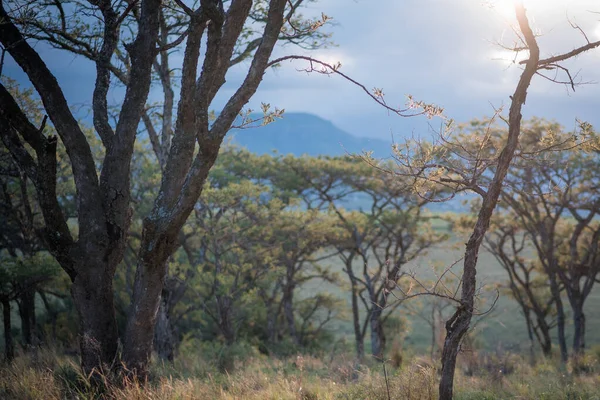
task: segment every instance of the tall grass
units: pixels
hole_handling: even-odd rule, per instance
[[[352,359],[339,356],[325,362],[320,358],[303,355],[283,359],[271,358],[259,355],[235,360],[233,371],[219,372],[218,365],[189,353],[171,366],[155,361],[149,384],[145,386],[131,382],[109,385],[103,388],[91,384],[88,378],[82,374],[74,359],[58,355],[54,351],[39,351],[34,354],[21,355],[10,365],[0,366],[0,399],[76,399],[80,400],[105,399],[159,400],[176,399],[268,400],[272,399],[307,400],[389,400],[381,363],[357,366]],[[501,360],[482,356],[477,360],[462,360],[456,384],[456,400],[485,399],[541,399],[545,400],[572,399],[600,399],[600,378],[597,359],[590,355],[587,364],[586,374],[573,375],[572,369],[559,368],[551,362],[543,362],[533,366],[520,357],[512,355]],[[388,380],[391,399],[414,400],[437,399],[437,379],[436,364],[425,358],[412,358],[399,369],[387,364]]]

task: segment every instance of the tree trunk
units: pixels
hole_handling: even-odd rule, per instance
[[[358,301],[358,297],[356,284],[351,278],[351,297],[352,305],[353,325],[355,337],[356,353],[358,362],[362,362],[364,359],[364,337],[362,334],[360,326],[360,318]]]
[[[294,287],[290,285],[287,285],[284,290],[283,297],[283,308],[285,317],[288,327],[289,334],[292,339],[294,344],[298,346],[300,345],[300,340],[297,332],[293,306],[293,295]]]
[[[21,325],[23,341],[25,349],[28,349],[35,344],[35,330],[36,326],[35,309],[35,290],[27,289],[22,294],[18,303],[19,312],[21,320]]]
[[[566,320],[560,290],[557,283],[555,277],[554,279],[550,278],[550,285],[551,293],[554,299],[556,305],[557,315],[557,330],[558,342],[560,350],[561,356],[561,363],[566,364],[568,360],[568,354],[566,338],[565,327]]]
[[[442,353],[442,368],[439,389],[439,400],[451,400],[453,396],[453,381],[457,356],[461,340],[467,331],[474,311],[475,300],[477,264],[480,247],[491,220],[495,208],[507,173],[519,140],[522,116],[521,111],[527,95],[527,90],[538,67],[539,55],[539,48],[526,16],[525,7],[521,4],[516,2],[515,7],[517,19],[530,53],[523,72],[511,100],[511,105],[509,113],[509,125],[507,141],[499,156],[494,175],[483,197],[482,203],[472,235],[466,245],[462,282],[461,304],[446,325],[447,334]]]
[[[550,329],[544,318],[540,317],[538,320],[538,328],[541,333],[541,337],[537,337],[540,344],[543,354],[545,358],[551,358],[552,354],[552,341],[550,333]]]
[[[577,301],[572,304],[573,314],[574,327],[573,348],[573,353],[576,358],[583,355],[585,348],[585,325],[586,321],[584,312],[583,311],[583,301]]]
[[[104,265],[97,265],[92,267],[86,266],[81,266],[71,288],[72,295],[79,319],[80,329],[80,344],[82,369],[86,374],[91,375],[106,373],[117,364],[118,334],[114,307],[113,274],[114,268],[109,268]],[[89,254],[87,261],[102,259],[102,254]]]
[[[530,344],[530,363],[532,366],[535,365],[535,340],[534,329],[529,310],[525,310],[524,312],[524,316],[526,321],[527,330]]]
[[[374,308],[372,312],[370,317],[371,337],[371,349],[372,355],[378,359],[382,359],[384,353],[386,340],[385,335],[382,319],[382,309],[378,306],[374,304]]]
[[[159,307],[155,330],[154,342],[155,344],[155,349],[160,359],[173,362],[175,350],[175,343],[174,330],[172,326],[170,316],[169,314],[168,295],[167,291],[163,290]]]
[[[10,303],[7,298],[3,298],[1,302],[2,302],[3,312],[4,336],[5,342],[5,359],[9,364],[14,358],[14,345],[12,336],[11,323],[11,314]]]
[[[145,225],[135,279],[131,311],[127,323],[125,336],[123,357],[126,369],[131,374],[136,376],[143,381],[147,378],[148,368],[153,348],[154,329],[167,267],[167,260],[170,254],[170,250],[164,240],[148,240],[146,236],[153,235]]]

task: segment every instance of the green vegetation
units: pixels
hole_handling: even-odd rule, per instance
[[[299,10],[315,0],[219,0],[0,2],[0,72],[6,56],[25,73],[33,89],[21,88],[21,83],[0,75],[0,302],[2,309],[4,359],[0,368],[0,397],[66,399],[246,398],[351,399],[599,398],[599,352],[588,347],[600,343],[599,294],[600,268],[600,140],[590,123],[579,121],[574,132],[542,119],[522,120],[522,112],[533,77],[540,75],[575,88],[572,74],[560,63],[600,46],[600,40],[545,59],[523,4],[517,1],[514,53],[528,52],[506,116],[500,109],[491,117],[456,126],[440,106],[407,96],[406,107],[390,106],[381,88],[368,89],[333,65],[307,56],[275,56],[277,43],[313,49],[328,47],[330,34],[321,30],[331,17],[305,18]],[[222,144],[232,129],[269,124],[285,112],[262,102],[260,116],[245,108],[268,70],[290,60],[309,62],[306,71],[340,76],[363,90],[375,102],[397,116],[441,118],[440,131],[431,142],[414,138],[392,145],[390,157],[378,146],[359,155],[319,156],[261,155]],[[35,41],[84,57],[97,66],[92,103],[93,130],[78,120],[58,81],[31,42]],[[466,192],[471,212],[442,214],[436,204],[453,201]],[[313,120],[293,145],[304,152],[305,135],[324,135]],[[124,87],[121,105],[109,101],[116,82]],[[330,146],[344,135],[331,128],[321,145]],[[568,81],[543,75],[551,70],[567,75]],[[349,151],[366,144],[356,139]]]

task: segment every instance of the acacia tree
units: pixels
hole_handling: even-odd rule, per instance
[[[508,118],[505,120],[508,126],[508,133],[503,141],[494,142],[491,135],[487,133],[474,142],[463,141],[461,137],[451,137],[450,132],[451,123],[446,124],[447,131],[442,133],[440,140],[435,143],[408,143],[405,147],[397,146],[395,156],[398,166],[392,173],[402,176],[412,176],[415,180],[415,189],[424,197],[442,201],[449,196],[439,196],[438,189],[440,185],[454,192],[471,191],[481,196],[482,201],[472,228],[472,233],[467,243],[464,255],[460,304],[454,313],[446,323],[446,336],[442,353],[442,368],[439,389],[440,400],[450,400],[453,396],[453,385],[457,354],[462,340],[468,330],[473,316],[476,312],[477,272],[477,264],[479,252],[504,184],[504,180],[518,148],[521,131],[521,112],[533,77],[548,70],[567,71],[560,63],[581,53],[600,46],[600,41],[592,42],[566,53],[544,59],[540,58],[540,50],[535,36],[530,26],[523,3],[516,3],[515,8],[518,27],[515,31],[518,37],[518,42],[513,51],[528,51],[528,58],[520,63],[524,68],[511,99]],[[574,86],[573,82],[568,80],[569,87]],[[557,81],[553,77],[548,78]]]
[[[526,323],[530,344],[532,360],[534,359],[534,342],[538,342],[545,357],[552,357],[552,347],[551,330],[557,325],[553,318],[556,316],[554,296],[550,293],[548,279],[539,260],[531,259],[527,253],[532,244],[530,235],[522,230],[515,221],[517,215],[509,214],[503,218],[495,219],[485,240],[484,246],[498,261],[508,274],[508,289],[510,294],[520,306]]]
[[[301,198],[305,206],[312,210],[327,210],[335,217],[337,229],[329,239],[330,245],[337,250],[338,255],[344,264],[344,271],[348,278],[357,358],[361,361],[364,357],[364,342],[367,332],[371,334],[371,353],[378,358],[382,357],[386,341],[384,325],[400,303],[395,301],[388,305],[388,295],[391,287],[397,283],[401,276],[401,267],[426,251],[429,247],[446,238],[427,229],[427,218],[421,211],[426,202],[411,193],[407,180],[395,178],[371,167],[358,158],[347,157],[321,158],[316,159],[284,157],[280,166],[266,173],[277,187]],[[348,204],[360,205],[360,210],[347,210]]]
[[[243,107],[255,92],[270,64],[270,56],[277,41],[284,35],[306,34],[306,25],[297,28],[295,13],[303,1],[272,0],[268,1],[234,0],[227,4],[219,0],[202,0],[196,9],[181,1],[142,0],[116,3],[105,1],[63,3],[27,2],[0,6],[0,41],[8,53],[28,76],[69,156],[77,191],[77,233],[71,232],[56,195],[56,137],[44,135],[45,120],[41,127],[31,123],[4,85],[0,85],[0,128],[3,141],[20,167],[34,182],[45,222],[44,233],[46,246],[73,281],[72,293],[81,324],[80,339],[82,366],[86,372],[101,371],[116,363],[118,338],[113,299],[113,275],[123,256],[130,224],[131,161],[139,122],[147,109],[153,69],[163,55],[181,45],[183,49],[183,64],[178,82],[180,89],[178,106],[162,122],[168,127],[162,131],[169,140],[165,147],[162,180],[152,210],[144,219],[132,303],[125,334],[123,357],[126,367],[133,372],[145,375],[150,357],[155,319],[165,275],[166,261],[177,246],[178,234],[193,208],[226,134]],[[94,127],[106,151],[98,173],[89,143],[71,110],[57,80],[27,38],[28,34],[88,58],[96,64],[96,80],[92,103]],[[209,119],[211,103],[225,82],[225,74],[240,55],[251,60],[245,78],[211,125]],[[125,84],[125,94],[115,123],[110,123],[107,96],[111,87],[111,73]],[[173,37],[168,30],[172,25],[181,27],[181,34]],[[162,17],[174,9],[177,16],[176,22]],[[92,15],[95,23],[89,24],[84,15]],[[206,50],[199,51],[205,39]],[[114,69],[113,61],[123,67]],[[254,21],[252,14],[262,17]]]
[[[567,360],[565,329],[565,314],[561,294],[563,287],[572,310],[574,323],[573,350],[575,356],[581,355],[585,346],[585,318],[583,307],[600,272],[598,241],[600,230],[596,217],[600,211],[600,201],[597,195],[598,181],[597,170],[598,158],[597,153],[556,147],[554,151],[541,156],[537,155],[540,135],[534,132],[523,139],[523,153],[534,154],[526,159],[519,159],[514,167],[502,197],[502,206],[510,211],[516,218],[516,225],[522,229],[531,241],[545,277],[548,281],[557,315],[558,337],[563,363]],[[562,142],[566,143],[560,127],[549,125],[547,129]]]
[[[570,169],[578,168],[567,160],[573,157],[580,157],[582,153],[571,148],[575,145],[572,133],[565,133],[559,125],[533,119],[523,124],[518,153],[506,178],[498,207],[501,213],[492,219],[489,233],[485,238],[483,245],[499,262],[508,273],[510,293],[519,304],[524,315],[532,345],[537,339],[545,356],[551,356],[551,328],[558,326],[558,338],[562,361],[566,361],[567,355],[565,336],[565,315],[561,295],[563,287],[557,273],[557,260],[553,254],[557,245],[557,237],[553,233],[565,210],[564,198],[558,203],[552,199],[557,193],[540,171],[561,168]],[[490,127],[486,121],[472,121],[470,135],[466,140],[473,140],[486,134],[496,142],[504,140],[506,133],[504,129]],[[470,217],[460,217],[458,226],[468,229],[474,218]],[[529,253],[530,248],[535,249],[533,258]],[[556,321],[548,320],[555,317]]]

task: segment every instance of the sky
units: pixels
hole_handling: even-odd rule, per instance
[[[342,62],[342,71],[369,88],[382,88],[388,104],[403,107],[408,93],[417,99],[443,107],[447,116],[461,122],[494,114],[494,108],[508,105],[521,71],[520,66],[512,62],[513,55],[499,46],[499,42],[509,46],[515,41],[511,28],[516,24],[512,2],[508,0],[321,0],[309,4],[303,12],[308,16],[320,16],[322,12],[333,18],[333,24],[324,28],[331,33],[336,46],[309,52],[290,46],[277,48],[274,57],[290,54],[303,54],[331,63]],[[329,120],[339,127],[354,135],[386,139],[396,137],[425,134],[433,122],[423,117],[403,118],[386,111],[355,86],[339,77],[297,71],[307,66],[301,62],[284,62],[280,68],[268,72],[248,107],[258,110],[262,101],[290,112],[309,112]],[[600,82],[600,48],[581,55],[566,65],[578,81],[591,83],[578,86],[575,92],[538,76],[534,78],[523,113],[525,118],[535,116],[556,120],[571,130],[579,118],[600,127],[600,87],[595,82]],[[542,57],[563,53],[585,44],[585,37],[569,23],[577,23],[592,41],[600,39],[600,3],[596,0],[524,0],[534,31],[538,34]],[[63,87],[68,100],[75,106],[90,104],[96,70],[90,62],[38,44],[37,48]],[[245,63],[228,74],[227,82],[213,105],[218,109],[235,90],[250,63]],[[11,61],[7,60],[4,73],[26,83],[26,78]],[[122,92],[117,87],[109,101],[118,102]],[[155,90],[151,96],[160,97]]]

